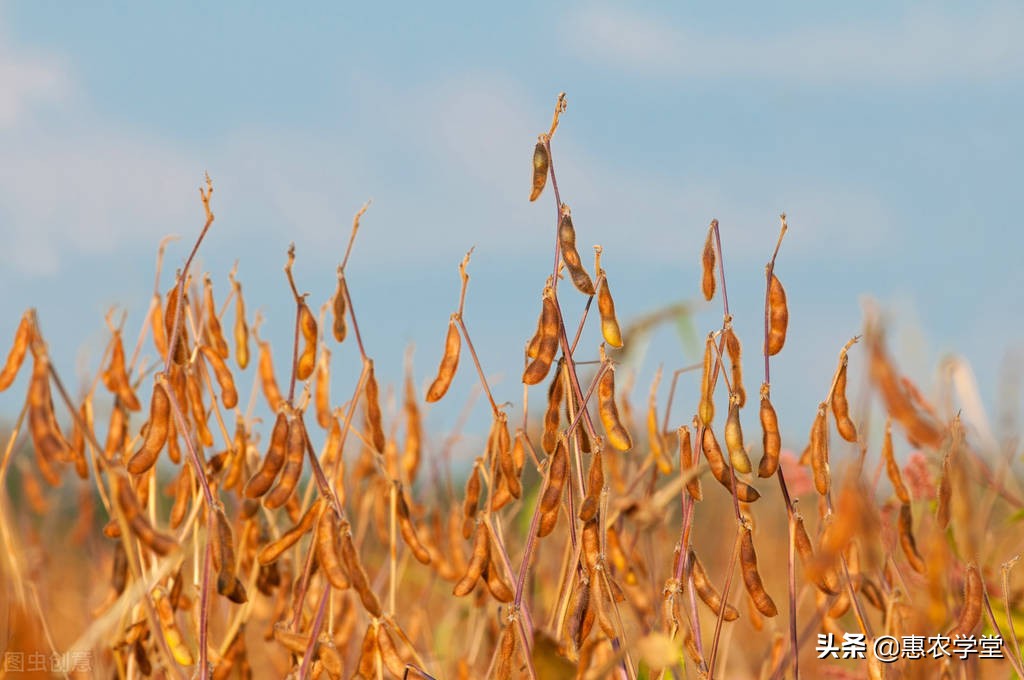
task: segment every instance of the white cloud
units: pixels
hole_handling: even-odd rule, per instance
[[[0,32],[0,132],[13,127],[23,120],[27,112],[33,107],[41,103],[59,101],[65,98],[69,93],[70,85],[67,75],[59,60],[55,59],[16,53],[6,36]]]
[[[969,17],[958,17],[930,9],[912,10],[896,21],[805,27],[780,34],[739,35],[735,31],[713,34],[670,23],[658,17],[609,6],[589,6],[579,9],[566,25],[566,41],[584,58],[651,76],[674,75],[699,78],[745,77],[823,83],[859,81],[876,82],[931,82],[1019,77],[1024,63],[1024,43],[1018,38],[1024,30],[1024,7],[1001,3]]]

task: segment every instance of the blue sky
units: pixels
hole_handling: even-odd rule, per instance
[[[202,249],[200,267],[213,272],[219,299],[227,292],[226,272],[237,258],[250,309],[262,307],[282,366],[291,308],[281,268],[289,241],[297,242],[299,284],[318,305],[329,296],[353,211],[373,197],[350,267],[350,282],[366,340],[384,381],[398,380],[404,347],[415,340],[417,379],[424,383],[435,369],[458,284],[456,266],[469,245],[476,245],[466,319],[500,399],[519,402],[518,371],[550,264],[554,212],[549,192],[536,205],[527,202],[532,144],[548,124],[556,93],[567,91],[569,106],[553,145],[563,198],[572,208],[582,250],[599,242],[622,319],[699,295],[699,254],[709,219],[719,218],[736,325],[752,359],[759,349],[763,273],[784,210],[791,227],[777,265],[791,302],[790,342],[776,362],[773,390],[791,446],[800,446],[843,341],[860,330],[862,298],[877,298],[892,322],[893,346],[910,375],[931,390],[939,358],[954,351],[971,361],[986,405],[996,407],[1004,357],[1024,352],[1019,196],[1024,114],[1024,9],[1013,3],[937,4],[892,3],[665,6],[565,3],[340,8],[335,2],[253,8],[246,4],[38,3],[0,4],[0,239],[0,337],[7,344],[23,308],[36,306],[58,365],[69,375],[95,364],[106,340],[102,314],[111,303],[128,309],[130,329],[137,329],[150,294],[156,244],[165,233],[184,235],[169,251],[164,287],[202,221],[197,192],[204,170],[214,177],[216,226]],[[666,328],[643,354],[635,400],[643,403],[656,362],[671,369],[694,361],[693,349]],[[466,362],[449,399],[428,416],[436,432],[450,427],[473,382]],[[335,352],[335,401],[347,394],[357,363],[352,346]],[[699,306],[695,322],[701,333],[721,321],[717,303]],[[696,398],[691,384],[672,421],[687,421]],[[0,413],[20,407],[23,388],[0,396]],[[583,299],[567,292],[562,301],[575,310]],[[855,376],[863,362],[857,349],[850,358]],[[749,361],[749,390],[758,364]]]

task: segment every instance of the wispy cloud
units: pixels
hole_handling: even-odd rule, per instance
[[[0,26],[0,131],[6,130],[18,124],[32,107],[45,102],[61,101],[69,92],[70,85],[66,72],[59,60],[35,55],[19,53],[12,45]]]
[[[668,74],[698,78],[756,78],[823,83],[842,82],[936,82],[971,79],[1020,78],[1024,64],[1024,43],[1018,38],[1024,31],[1024,8],[1016,4],[1000,4],[967,16],[955,16],[937,9],[913,9],[894,21],[871,21],[804,27],[782,33],[746,34],[733,30],[716,34],[692,29],[661,17],[609,5],[581,7],[566,25],[566,40],[582,58],[657,78]]]

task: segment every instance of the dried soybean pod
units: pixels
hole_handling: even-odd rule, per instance
[[[490,561],[485,568],[481,577],[494,598],[499,602],[505,604],[512,602],[514,598],[514,590],[512,586],[504,577],[499,565],[494,561],[494,552],[492,549]]]
[[[330,353],[325,345],[321,350],[317,364],[314,394],[314,398],[317,420],[321,428],[328,429],[331,425],[332,418],[330,407],[330,373],[329,369]]]
[[[512,454],[512,445],[508,425],[507,414],[503,411],[498,411],[493,427],[495,431],[495,455],[506,486],[512,497],[518,499],[522,494],[522,487],[519,470]]]
[[[412,519],[403,488],[398,484],[397,489],[397,513],[401,535],[417,560],[424,565],[429,565],[431,561],[430,553],[424,546],[420,539]]]
[[[517,636],[513,623],[510,619],[503,628],[501,637],[495,674],[495,680],[511,680],[517,641]]]
[[[363,565],[355,548],[352,537],[351,528],[347,522],[342,522],[340,530],[341,552],[344,563],[353,586],[360,598],[361,602],[368,613],[377,618],[382,615],[382,609],[378,597],[371,587]]]
[[[360,647],[360,655],[358,659],[356,672],[353,676],[352,680],[372,680],[383,676],[378,675],[378,662],[380,658],[380,652],[376,629],[377,623],[371,622],[368,626]]]
[[[184,666],[190,666],[195,663],[192,653],[186,645],[176,622],[174,612],[166,593],[162,587],[158,586],[152,590],[152,597],[164,639],[176,662]]]
[[[351,584],[342,566],[342,559],[340,545],[338,538],[340,534],[340,522],[330,505],[326,503],[322,505],[319,519],[316,526],[315,541],[316,558],[330,584],[338,590],[346,590]]]
[[[542,304],[541,314],[539,314],[534,334],[528,342],[525,350],[526,356],[530,359],[535,359],[538,355],[543,326],[544,316],[544,308]],[[550,279],[548,281],[550,284]]]
[[[563,436],[556,447],[555,451],[550,457],[546,484],[539,503],[540,518],[537,531],[537,537],[545,537],[552,532],[557,523],[564,486],[569,474],[568,448],[566,444],[566,440]]]
[[[612,447],[620,451],[628,451],[632,446],[632,441],[628,431],[620,420],[615,398],[614,366],[607,362],[598,384],[598,410],[601,421],[606,433],[606,438]]]
[[[461,337],[457,324],[457,315],[453,313],[450,317],[443,355],[439,366],[437,375],[427,391],[426,401],[432,403],[441,399],[447,392],[457,370],[461,347]]]
[[[903,481],[900,469],[895,459],[891,431],[891,420],[887,418],[884,437],[882,445],[882,456],[886,465],[887,474],[893,486],[894,492],[903,505],[911,502],[910,494]]]
[[[481,521],[476,524],[474,536],[473,552],[465,573],[452,590],[454,595],[461,597],[470,593],[478,581],[490,559],[490,536],[486,523]]]
[[[269,342],[261,340],[257,336],[257,342],[259,355],[258,362],[258,372],[262,391],[271,409],[277,411],[285,401],[283,397],[277,383],[274,371],[271,349]]]
[[[303,381],[311,377],[315,367],[318,331],[315,317],[304,300],[299,300],[298,307],[299,327],[304,340],[304,344],[299,356],[296,368],[296,376],[298,380]]]
[[[809,576],[814,582],[819,591],[827,595],[837,595],[840,591],[840,585],[833,570],[815,559],[812,543],[806,529],[802,515],[794,509],[794,546]]]
[[[909,563],[914,570],[922,574],[926,573],[926,566],[917,548],[916,541],[913,532],[913,518],[910,504],[906,503],[901,505],[898,521],[898,534],[901,547]]]
[[[574,285],[579,291],[587,295],[594,295],[595,291],[593,282],[583,266],[576,245],[576,235],[569,206],[564,203],[560,207],[560,215],[558,235],[562,258],[569,272]]]
[[[404,411],[406,418],[406,435],[401,462],[402,468],[405,474],[405,479],[412,483],[416,480],[421,461],[423,430],[422,419],[417,400],[410,362],[405,381],[405,388]]]
[[[706,241],[702,253],[702,292],[706,300],[709,301],[713,298],[715,291],[716,283],[714,271],[716,264],[716,255],[713,238],[717,220],[712,220],[711,226],[708,231]]]
[[[813,424],[810,437],[810,455],[815,487],[819,494],[823,496],[828,494],[830,487],[830,473],[828,447],[828,441],[827,418],[824,404],[820,404],[817,415]]]
[[[242,294],[242,288],[240,282],[235,279],[232,271],[231,279],[235,290],[236,301],[235,302],[235,312],[234,335],[236,350],[236,358],[239,368],[243,370],[247,367],[249,360],[249,330],[245,313],[244,300]]]
[[[339,265],[337,272],[337,287],[332,300],[333,321],[332,330],[335,340],[339,343],[343,343],[347,335],[346,314],[347,310],[346,293],[346,282],[342,267]]]
[[[379,399],[379,389],[374,370],[374,364],[372,359],[366,359],[367,367],[367,375],[364,396],[365,396],[367,421],[373,446],[378,453],[384,453],[386,440],[382,424],[382,414]]]
[[[105,385],[113,394],[117,395],[128,410],[137,411],[141,409],[141,405],[133,389],[125,368],[125,356],[120,329],[113,329],[111,356],[107,367],[102,374],[102,378]]]
[[[720,594],[707,574],[695,551],[691,547],[689,551],[690,561],[693,571],[694,587],[701,600],[717,615],[721,612],[723,602]],[[738,611],[730,604],[724,602],[725,610],[722,618],[726,621],[735,621],[738,617]]]
[[[280,507],[285,504],[292,495],[298,483],[301,476],[305,454],[306,440],[306,433],[303,419],[300,412],[292,420],[288,430],[285,461],[283,469],[275,487],[263,499],[263,503],[266,508],[273,509]]]
[[[732,467],[739,473],[751,473],[751,464],[744,446],[742,432],[739,417],[739,396],[734,392],[730,397],[729,413],[725,425],[724,435]]]
[[[128,558],[122,541],[118,541],[115,545],[111,576],[111,584],[118,595],[123,593],[127,583],[128,571]]]
[[[384,666],[389,672],[397,677],[404,677],[405,664],[402,660],[387,624],[386,620],[380,622],[377,629],[377,640],[380,653]]]
[[[763,436],[762,440],[764,453],[759,465],[758,474],[760,478],[767,478],[773,475],[778,467],[781,448],[781,439],[776,412],[770,400],[769,387],[767,383],[763,383],[761,387],[761,400],[759,413]]]
[[[549,455],[553,452],[558,440],[560,424],[560,406],[564,396],[563,368],[564,359],[560,359],[553,376],[548,391],[548,398],[543,423],[543,431],[541,441],[542,450]]]
[[[844,354],[837,376],[831,402],[832,411],[835,417],[837,431],[843,439],[849,442],[857,442],[857,437],[855,425],[849,416],[849,406],[846,395],[847,375],[847,367],[848,361],[846,355]]]
[[[976,564],[972,563],[967,566],[965,574],[964,597],[964,603],[957,620],[949,634],[950,638],[958,637],[966,638],[971,636],[981,621],[983,602],[983,584]]]
[[[208,415],[203,404],[201,386],[196,372],[191,368],[185,375],[185,381],[189,404],[191,408],[193,419],[198,437],[203,446],[210,447],[214,442],[212,433],[207,424]]]
[[[88,479],[88,462],[85,455],[85,438],[82,423],[89,431],[93,431],[92,418],[91,397],[86,397],[79,408],[79,418],[74,420],[70,446],[73,462],[76,472],[80,479]]]
[[[204,305],[206,313],[206,325],[205,332],[207,340],[219,356],[223,359],[227,359],[229,355],[229,348],[227,343],[224,338],[219,318],[218,317],[213,295],[212,282],[208,274],[204,276]]]
[[[141,543],[158,555],[165,556],[177,547],[177,542],[173,537],[158,531],[154,528],[140,506],[139,501],[127,480],[117,479],[114,483],[116,490],[116,499],[132,532],[138,538]]]
[[[542,134],[538,137],[538,141],[535,146],[532,165],[533,169],[532,186],[530,197],[531,202],[535,201],[541,194],[545,188],[549,165],[549,157],[546,145],[547,136]]]
[[[738,395],[740,408],[744,407],[746,402],[746,393],[742,383],[742,349],[741,344],[735,332],[730,323],[724,332],[725,345],[730,361],[732,388]]]
[[[598,268],[597,273],[600,280],[600,286],[597,292],[598,305],[601,321],[602,336],[608,345],[617,348],[622,348],[623,342],[620,328],[617,320],[613,298],[611,294],[606,273],[603,269]]]
[[[789,316],[785,290],[777,277],[773,272],[769,282],[768,300],[769,304],[769,329],[767,341],[767,352],[770,357],[779,353],[783,347],[785,342]]]
[[[260,565],[267,565],[277,560],[283,552],[299,541],[301,537],[310,531],[319,516],[321,509],[324,504],[322,498],[317,498],[310,506],[296,524],[277,539],[261,548],[257,555],[257,559]]]
[[[679,443],[679,450],[680,472],[686,471],[694,466],[693,454],[690,431],[688,427],[684,425],[677,428],[677,435]],[[693,477],[686,484],[687,491],[696,502],[702,500],[702,489],[699,477]]]
[[[740,549],[740,556],[741,570],[744,583],[754,605],[761,614],[767,617],[775,617],[778,612],[775,604],[764,588],[757,566],[757,559],[750,527],[744,523]]]
[[[154,387],[150,405],[150,415],[147,432],[142,444],[139,449],[128,461],[126,465],[128,471],[132,474],[140,474],[150,469],[155,463],[168,438],[170,419],[170,403],[162,377],[158,376],[154,383]]]
[[[24,360],[32,335],[32,310],[27,310],[22,316],[15,334],[11,349],[7,357],[4,367],[0,373],[0,391],[6,390],[13,382]]]
[[[706,339],[705,351],[703,359],[703,369],[701,387],[701,394],[698,409],[698,416],[705,427],[709,427],[714,417],[714,405],[712,388],[714,355],[715,351],[713,333],[709,333]]]
[[[553,298],[553,292],[550,287],[546,287],[543,293],[540,332],[537,350],[537,355],[524,371],[522,381],[529,386],[539,383],[547,376],[558,347],[559,313]]]
[[[713,429],[706,426],[703,430],[702,449],[708,462],[709,468],[713,476],[717,480],[728,488],[731,486],[731,478],[728,467],[717,439],[714,434]]]
[[[672,470],[672,463],[666,452],[657,416],[656,403],[658,385],[661,377],[661,367],[659,366],[651,386],[646,421],[648,439],[651,450],[651,456],[662,474],[669,474]]]
[[[193,492],[192,471],[191,465],[183,465],[175,483],[174,494],[174,499],[168,520],[169,526],[173,529],[177,529],[184,520],[187,513],[189,501]]]
[[[285,462],[291,426],[290,419],[282,409],[276,418],[267,452],[260,467],[247,482],[243,492],[245,497],[250,499],[259,498],[269,490]]]
[[[463,505],[463,517],[462,532],[463,538],[468,540],[472,536],[481,490],[481,481],[478,467],[474,465],[473,470],[467,480],[465,492],[465,497]]]
[[[187,325],[184,321],[184,314],[178,315],[178,285],[177,280],[167,294],[164,316],[165,332],[168,344],[174,336],[174,327],[178,326],[177,344],[168,350],[173,350],[173,360],[175,364],[182,365],[187,362],[190,353],[187,340]],[[185,281],[182,299],[183,308],[188,310],[188,293],[189,281]]]
[[[54,414],[49,382],[49,359],[43,351],[37,353],[33,350],[33,370],[29,385],[28,398],[28,410],[29,428],[39,470],[50,486],[60,485],[60,475],[54,466],[61,460],[67,458],[66,452],[69,446],[58,428]]]
[[[588,472],[587,495],[580,507],[578,515],[581,521],[586,522],[596,516],[599,510],[600,498],[604,485],[604,479],[602,455],[599,451],[592,455],[590,467]]]
[[[224,408],[234,409],[238,402],[238,393],[230,370],[227,364],[217,351],[206,345],[201,345],[200,350],[213,372],[221,391],[221,397]]]

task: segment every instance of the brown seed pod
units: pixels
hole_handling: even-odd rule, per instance
[[[541,194],[545,188],[549,165],[549,157],[546,145],[546,135],[540,135],[535,146],[532,165],[533,169],[532,184],[532,188],[530,196],[530,202],[535,201]]]
[[[604,341],[610,346],[620,349],[623,345],[621,331],[616,316],[614,301],[610,290],[606,273],[603,269],[597,268],[597,274],[600,280],[600,286],[597,292],[598,306],[601,319],[601,328]]]
[[[512,452],[512,445],[508,425],[507,413],[500,411],[496,415],[492,426],[493,434],[493,448],[490,453],[491,457],[497,461],[497,468],[500,472],[505,486],[512,497],[518,499],[522,494],[522,487],[520,477],[520,471],[515,462]]]
[[[318,331],[316,319],[312,312],[304,301],[299,301],[298,306],[299,327],[304,341],[303,347],[299,355],[296,367],[296,378],[301,381],[305,381],[312,376],[316,362],[316,354]]]
[[[8,389],[13,382],[23,362],[33,334],[32,310],[28,310],[22,316],[15,334],[12,346],[0,375],[0,392]]]
[[[123,593],[127,583],[128,573],[128,558],[122,541],[118,541],[115,545],[111,574],[111,584],[118,595]]]
[[[554,453],[549,457],[549,465],[544,489],[539,504],[540,519],[538,524],[537,537],[544,537],[551,533],[557,524],[562,496],[566,480],[569,474],[568,450],[564,436],[559,441]]]
[[[82,423],[90,432],[93,431],[91,399],[87,396],[79,408],[79,418],[74,420],[70,448],[72,459],[77,475],[83,480],[88,478],[88,462],[85,455],[85,438]]]
[[[778,467],[781,448],[781,439],[776,411],[770,400],[769,387],[767,383],[763,383],[761,389],[761,398],[759,415],[763,434],[762,440],[764,453],[759,465],[758,474],[760,478],[767,478],[773,475]]]
[[[714,244],[714,233],[717,226],[717,220],[712,220],[711,227],[709,228],[705,244],[702,253],[702,290],[705,300],[710,301],[714,296],[716,285],[715,273],[714,272],[716,264],[716,254]]]
[[[695,551],[691,547],[689,554],[693,572],[694,587],[699,597],[716,615],[720,614],[723,603],[722,597],[707,574]],[[726,621],[735,621],[738,617],[738,611],[730,604],[724,602],[725,610],[722,618]]]
[[[826,595],[837,595],[840,591],[840,585],[835,572],[820,560],[816,560],[812,544],[804,523],[803,517],[798,511],[794,511],[794,546],[796,551],[805,567],[808,577],[813,581],[820,592]]]
[[[600,378],[597,389],[598,393],[598,410],[601,421],[606,433],[607,440],[612,447],[620,451],[628,451],[632,446],[632,441],[628,431],[620,419],[615,399],[614,366],[608,364]]]
[[[263,499],[264,506],[269,509],[274,509],[282,506],[290,499],[301,477],[306,449],[306,432],[301,412],[294,417],[289,426],[286,447],[285,462],[276,486]]]
[[[170,402],[163,381],[159,378],[155,381],[150,406],[150,415],[147,432],[140,448],[129,460],[126,466],[129,472],[133,474],[141,474],[151,468],[155,463],[168,438],[169,428],[171,416],[170,411]]]
[[[137,411],[141,409],[141,405],[131,385],[130,380],[126,371],[124,350],[120,330],[115,328],[113,331],[111,355],[107,367],[101,375],[104,384],[110,392],[118,396],[125,407],[131,411]]]
[[[474,536],[473,551],[465,573],[453,589],[453,594],[460,597],[470,594],[483,572],[490,559],[490,536],[486,523],[481,521],[476,524]]]
[[[588,472],[587,495],[580,507],[578,515],[581,521],[586,522],[597,515],[599,509],[601,493],[605,485],[601,452],[597,452],[592,455],[590,467]]]
[[[549,386],[547,404],[543,421],[543,431],[541,441],[542,450],[549,455],[553,452],[558,440],[561,421],[560,416],[560,406],[564,398],[563,364],[564,360],[560,359]]]
[[[468,540],[473,533],[475,525],[475,521],[482,486],[478,468],[474,465],[473,470],[467,480],[465,492],[465,497],[463,505],[463,517],[462,532],[463,538]]]
[[[493,597],[499,602],[505,604],[512,602],[514,598],[514,590],[512,586],[504,577],[499,564],[494,559],[494,552],[492,549],[490,560],[481,577]]]
[[[740,554],[741,571],[746,588],[754,605],[761,614],[767,617],[775,617],[778,612],[775,604],[764,588],[757,567],[757,559],[752,538],[750,526],[744,525],[741,539]]]
[[[367,421],[372,443],[377,453],[383,454],[386,441],[382,423],[382,413],[379,400],[379,387],[375,376],[373,359],[366,359],[367,365],[367,374],[364,392]]]
[[[290,416],[283,409],[277,415],[266,454],[260,468],[250,477],[244,489],[244,496],[251,499],[258,498],[264,495],[270,488],[285,462],[290,438],[291,422]]]
[[[140,506],[139,500],[136,496],[131,486],[126,480],[118,478],[114,483],[117,502],[132,532],[142,544],[160,556],[165,556],[177,547],[177,541],[171,536],[156,530],[152,525]]]
[[[233,330],[236,350],[236,360],[240,369],[244,370],[247,366],[249,361],[249,329],[246,319],[244,303],[241,285],[232,275],[232,282],[235,289],[235,321]]]
[[[569,206],[564,203],[560,207],[560,216],[558,232],[559,242],[562,258],[569,272],[574,285],[579,291],[587,295],[594,295],[595,291],[593,281],[582,265],[581,259],[576,247],[576,235]]]
[[[983,604],[983,584],[977,565],[970,563],[965,572],[964,603],[957,620],[949,634],[950,638],[959,637],[966,638],[971,636],[981,621]]]
[[[710,470],[717,481],[724,487],[732,493],[733,485],[732,474],[728,465],[725,460],[720,447],[710,427],[704,429],[702,448],[709,465]],[[759,492],[753,487],[740,480],[736,480],[735,490],[738,500],[749,503],[756,501],[760,496]]]
[[[810,455],[815,487],[819,494],[823,496],[828,494],[830,487],[830,474],[828,444],[827,418],[824,404],[821,404],[811,430],[810,439]]]
[[[424,546],[413,523],[411,515],[405,496],[404,489],[398,484],[396,491],[397,495],[396,502],[398,519],[401,535],[417,560],[424,565],[429,565],[431,561],[430,553]]]
[[[732,466],[738,473],[750,473],[752,468],[750,461],[744,446],[742,432],[739,417],[739,396],[734,392],[730,397],[729,413],[725,425],[724,435]]]
[[[670,474],[672,470],[672,463],[667,454],[657,416],[657,390],[661,375],[661,368],[659,367],[651,387],[648,403],[646,422],[648,439],[652,458],[662,474]]]
[[[168,520],[169,526],[173,529],[177,529],[184,520],[188,510],[189,500],[191,499],[194,485],[192,478],[192,469],[190,465],[183,465],[174,485],[174,499]]]
[[[233,534],[230,524],[222,508],[218,507],[214,512],[215,518],[210,522],[211,538],[211,555],[214,568],[217,573],[217,591],[235,603],[243,603],[248,600],[245,588],[237,576]]]
[[[547,376],[558,347],[559,319],[559,313],[550,287],[546,287],[543,294],[541,322],[539,329],[540,334],[537,346],[537,355],[530,363],[524,371],[522,381],[529,386],[539,383]]]
[[[444,352],[439,366],[437,375],[427,391],[426,401],[432,403],[438,401],[446,394],[457,371],[461,347],[461,336],[458,329],[456,314],[451,314],[445,344]]]
[[[517,643],[517,637],[512,620],[508,621],[503,629],[499,647],[495,675],[496,680],[511,680],[514,663],[514,659]]]
[[[746,393],[743,386],[742,375],[742,350],[740,342],[731,325],[726,328],[723,334],[726,349],[730,362],[732,390],[737,393],[739,400],[739,408],[744,407],[746,402]]]
[[[348,577],[342,565],[342,554],[339,539],[340,533],[340,522],[338,517],[330,506],[325,503],[321,508],[319,520],[316,525],[315,540],[316,557],[327,579],[333,587],[339,590],[345,590],[351,585]]]
[[[323,345],[317,363],[314,392],[314,399],[317,421],[321,428],[326,429],[330,428],[332,420],[330,405],[330,371],[329,367],[330,353],[326,346]]]
[[[261,387],[268,404],[273,411],[277,411],[284,402],[284,400],[275,376],[270,343],[257,339],[259,356],[258,365],[258,371]]]
[[[423,432],[422,419],[417,400],[410,362],[410,367],[406,374],[405,387],[404,411],[406,418],[406,436],[401,463],[406,479],[410,483],[414,482],[417,477],[421,459]]]
[[[687,426],[680,426],[677,430],[677,435],[679,443],[679,463],[681,471],[687,471],[694,466],[693,454],[690,431]],[[699,477],[693,477],[687,482],[686,487],[689,494],[696,501],[702,500],[702,489]]]
[[[152,592],[153,603],[157,614],[164,639],[174,658],[177,663],[184,666],[192,666],[195,662],[194,657],[184,641],[175,619],[174,611],[166,594],[162,587],[157,586]]]
[[[343,343],[347,335],[346,314],[347,310],[346,293],[346,282],[342,268],[339,265],[337,275],[337,287],[332,300],[333,321],[332,330],[335,340],[339,343]]]
[[[895,493],[902,504],[908,504],[912,501],[909,492],[903,481],[901,471],[895,459],[891,431],[891,420],[887,418],[882,447],[882,456],[885,462],[887,474],[893,487]]]
[[[909,563],[914,570],[922,574],[926,573],[926,566],[924,561],[918,551],[915,538],[913,532],[913,519],[911,507],[908,503],[901,504],[898,520],[898,533],[900,545]]]
[[[768,300],[769,308],[769,329],[767,341],[767,352],[769,356],[777,355],[783,347],[785,342],[789,316],[785,290],[774,272],[769,282]]]
[[[224,408],[234,409],[238,402],[238,395],[230,369],[222,357],[212,348],[206,345],[201,345],[200,350],[213,372],[221,391],[221,397]]]
[[[377,641],[384,667],[392,674],[397,677],[403,677],[405,674],[405,664],[400,655],[394,641],[386,620],[380,622],[377,629]]]
[[[575,601],[569,621],[569,635],[578,651],[582,648],[592,629],[595,618],[594,611],[590,606],[590,584],[588,579],[582,579],[576,589]]]
[[[360,598],[362,605],[371,616],[379,618],[383,612],[378,597],[371,587],[363,565],[355,548],[352,537],[351,529],[347,522],[342,522],[340,530],[341,542],[341,552],[343,561],[353,586]]]
[[[184,319],[186,313],[178,314],[178,286],[177,280],[166,295],[166,305],[163,317],[168,345],[174,336],[173,332],[176,325],[178,326],[177,342],[173,349],[173,362],[180,366],[187,362],[191,352],[189,348],[187,326]],[[182,299],[183,309],[187,310],[189,306],[189,298],[188,291],[191,281],[187,280],[184,287]]]
[[[267,565],[274,562],[288,549],[300,540],[304,535],[310,531],[317,520],[324,504],[322,498],[317,498],[309,507],[296,524],[274,541],[263,546],[257,554],[257,559],[260,565]],[[336,531],[331,534],[336,536]]]
[[[37,353],[33,350],[33,369],[28,392],[28,410],[29,428],[39,470],[50,486],[60,485],[60,474],[55,467],[59,461],[71,458],[68,452],[70,446],[65,440],[58,426],[54,412],[49,381],[49,359],[43,351]]]
[[[229,347],[224,337],[213,296],[212,282],[209,275],[204,275],[204,307],[206,314],[205,336],[207,341],[222,359],[227,359],[229,355]]]
[[[849,415],[849,406],[846,395],[847,375],[847,360],[844,354],[835,383],[831,404],[837,430],[841,437],[849,442],[857,442],[857,435],[855,426]]]
[[[202,389],[197,374],[190,365],[189,370],[185,375],[185,384],[188,397],[187,401],[191,409],[192,417],[199,440],[203,446],[211,447],[214,442],[212,433],[207,424],[208,414],[205,409],[202,397]]]
[[[699,418],[706,428],[710,425],[714,417],[713,384],[713,373],[715,349],[714,344],[714,333],[709,333],[706,339],[701,387],[701,394],[698,409]]]

